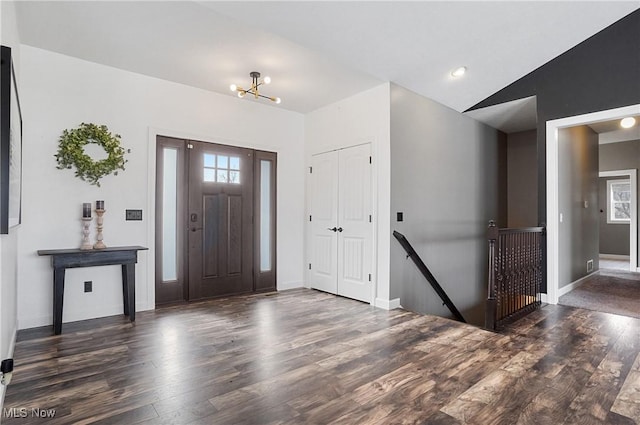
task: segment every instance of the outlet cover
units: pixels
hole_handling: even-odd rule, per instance
[[[125,217],[126,221],[142,221],[142,210],[140,209],[127,209],[126,212]]]
[[[593,271],[593,259],[591,259],[587,261],[587,273],[589,273]]]

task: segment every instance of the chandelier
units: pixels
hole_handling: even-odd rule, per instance
[[[267,96],[260,94],[259,89],[260,86],[270,84],[271,80],[270,77],[266,76],[260,81],[261,73],[254,71],[249,74],[252,79],[251,87],[248,89],[244,89],[241,87],[231,83],[230,87],[231,91],[237,92],[238,97],[243,98],[248,94],[254,96],[257,100],[260,96],[260,98],[264,98],[276,103],[277,104],[281,104],[281,99],[278,97],[273,97]]]

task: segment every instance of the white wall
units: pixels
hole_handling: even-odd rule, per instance
[[[373,177],[374,183],[374,221],[376,226],[375,259],[376,269],[374,275],[376,305],[384,308],[393,307],[394,303],[390,296],[389,271],[389,254],[390,234],[389,219],[390,179],[390,129],[389,82],[309,113],[305,117],[305,138],[306,166],[311,164],[311,155],[365,143],[371,143],[374,169]],[[307,248],[304,255],[310,254]]]
[[[12,357],[17,327],[17,276],[18,262],[17,253],[21,228],[18,226],[10,229],[9,235],[0,235],[0,360]],[[21,93],[20,52],[20,43],[16,20],[15,3],[2,1],[0,5],[0,44],[11,48],[17,82],[18,92]],[[5,387],[0,385],[0,409],[4,400]]]
[[[278,265],[278,289],[302,286],[303,276],[304,157],[304,119],[302,115],[249,100],[243,100],[104,66],[28,46],[22,46],[23,85],[22,94],[24,125],[24,192],[22,240],[20,246],[18,309],[20,328],[52,324],[52,275],[49,258],[36,256],[37,249],[78,248],[81,239],[80,212],[82,203],[104,198],[106,207],[104,235],[106,245],[142,245],[150,248],[149,252],[141,252],[136,270],[136,294],[137,310],[154,309],[153,236],[154,169],[155,133],[223,143],[278,152]],[[123,147],[131,149],[125,171],[102,179],[100,189],[76,178],[71,170],[58,170],[54,159],[60,134],[64,129],[77,127],[82,122],[105,124],[112,131],[121,135]],[[67,322],[123,313],[119,266],[67,270],[63,320]],[[124,209],[143,209],[144,222],[125,222]],[[93,293],[83,293],[83,280],[94,281]]]

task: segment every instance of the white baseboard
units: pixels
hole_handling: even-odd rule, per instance
[[[49,316],[28,317],[20,319],[20,330],[34,328],[43,326],[52,325],[52,315],[47,315]]]
[[[548,300],[548,295],[546,293],[542,293],[540,294],[541,296],[541,302],[544,303],[548,304],[549,303]]]
[[[625,260],[629,261],[631,256],[627,255],[607,254],[599,254],[599,258],[603,259],[620,260]]]
[[[291,289],[299,288],[303,288],[304,286],[303,282],[301,281],[294,281],[290,282],[286,282],[278,283],[277,286],[277,291],[281,291]]]
[[[375,301],[374,306],[382,309],[389,310],[400,308],[400,299],[398,298],[387,300],[379,298],[376,298]]]
[[[110,306],[105,306],[98,311],[85,309],[77,311],[70,317],[63,315],[63,324],[79,321],[89,320],[106,317],[121,315],[123,314],[123,306],[121,302]],[[40,316],[21,318],[19,323],[20,325],[19,329],[27,329],[45,326],[52,326],[53,322],[53,318],[51,314],[44,316]],[[150,307],[144,302],[137,303],[136,304],[136,312],[140,312],[154,310],[155,306]]]
[[[11,341],[8,352],[7,353],[5,358],[4,356],[1,360],[2,360],[6,358],[13,358],[17,336],[17,326],[16,326],[13,331]],[[6,387],[4,385],[0,385],[0,412],[4,411],[3,410]]]
[[[600,272],[601,271],[597,270],[563,287],[559,288],[558,297],[559,297],[577,288],[581,285],[589,278],[592,276],[599,274]]]

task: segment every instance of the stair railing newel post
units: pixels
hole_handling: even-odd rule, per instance
[[[485,327],[491,330],[495,330],[496,324],[496,313],[497,305],[495,285],[496,255],[496,242],[500,231],[492,219],[489,223],[488,232],[488,245],[489,249],[488,254],[488,285],[486,306],[485,313]]]

